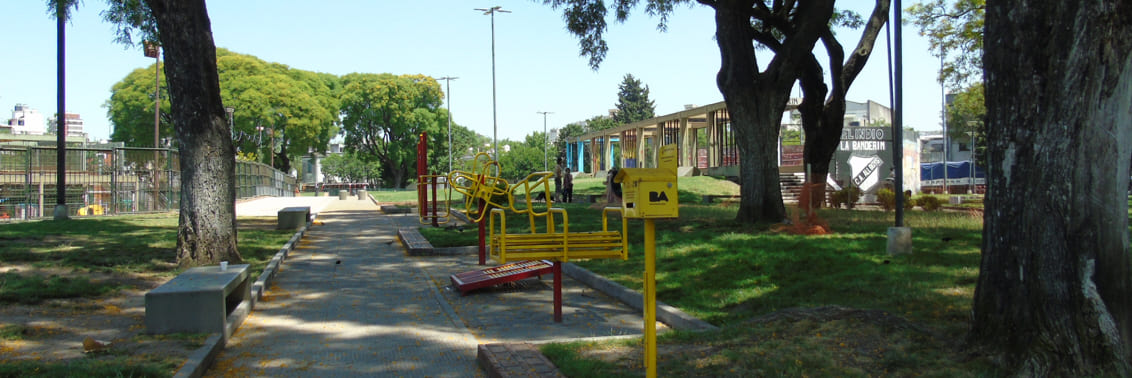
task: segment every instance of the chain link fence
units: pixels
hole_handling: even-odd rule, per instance
[[[180,163],[178,151],[171,149],[132,148],[94,149],[67,148],[65,159],[65,202],[70,216],[80,216],[170,211],[179,209],[180,189]],[[0,221],[34,219],[53,215],[57,197],[57,153],[55,147],[0,147]],[[261,163],[237,161],[236,170],[237,199],[261,196],[293,196],[298,185],[296,179]]]

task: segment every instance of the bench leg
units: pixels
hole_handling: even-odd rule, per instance
[[[555,261],[553,265],[554,283],[554,321],[557,323],[562,323],[562,261]]]

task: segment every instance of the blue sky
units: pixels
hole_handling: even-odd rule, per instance
[[[610,50],[599,71],[590,70],[586,58],[578,56],[578,41],[566,31],[559,12],[533,1],[367,1],[221,0],[208,3],[216,46],[301,69],[342,75],[353,72],[412,74],[460,77],[451,83],[451,105],[454,121],[484,135],[492,137],[491,18],[472,9],[500,5],[514,13],[495,15],[495,33],[499,138],[521,139],[530,132],[543,130],[543,116],[536,112],[548,110],[547,125],[551,129],[602,114],[615,107],[617,87],[627,72],[648,84],[658,115],[682,110],[685,104],[704,105],[723,100],[714,82],[719,66],[719,50],[713,38],[714,21],[711,9],[698,5],[677,8],[666,33],[656,31],[657,19],[644,14],[642,6],[623,24],[612,23],[606,34]],[[113,28],[98,15],[106,7],[102,0],[84,0],[67,29],[67,112],[81,114],[93,139],[107,138],[112,130],[104,106],[113,85],[135,69],[153,64],[138,48],[113,44]],[[7,119],[14,104],[27,104],[46,115],[55,113],[55,23],[47,14],[44,0],[0,1],[0,28],[8,37],[5,58],[0,60],[0,118]],[[940,61],[929,54],[927,40],[919,36],[914,26],[904,26],[905,125],[921,130],[939,130],[940,88],[936,78]],[[884,38],[877,41],[875,53],[849,93],[848,100],[888,103]],[[873,2],[864,0],[841,0],[837,6],[867,15]],[[854,47],[860,31],[844,30],[838,34],[848,51]]]

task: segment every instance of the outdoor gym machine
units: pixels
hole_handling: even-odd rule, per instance
[[[623,217],[631,219],[644,219],[644,246],[645,262],[644,285],[644,329],[646,376],[652,378],[657,376],[656,315],[656,287],[655,280],[656,274],[655,219],[670,219],[678,217],[678,206],[676,145],[665,145],[660,148],[658,168],[622,168],[612,181],[622,184],[622,199]]]

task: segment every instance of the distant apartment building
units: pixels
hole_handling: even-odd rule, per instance
[[[874,126],[881,124],[888,126],[892,126],[892,111],[886,106],[868,99],[866,102],[862,102],[846,101],[846,108],[844,122],[846,127]]]
[[[84,128],[84,123],[79,114],[73,113],[66,113],[65,120],[66,130],[67,136],[81,136],[85,135]],[[51,119],[49,123],[49,128],[48,132],[53,134],[57,133],[55,120]]]
[[[11,134],[44,135],[46,130],[46,123],[43,115],[38,111],[24,104],[16,104],[12,112],[11,116],[3,126],[3,130]]]

